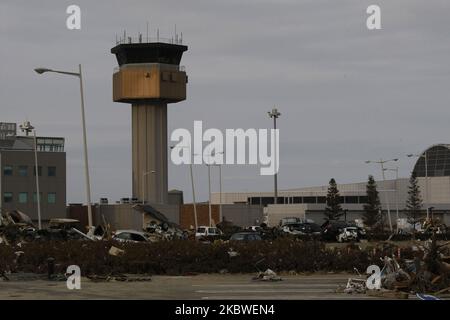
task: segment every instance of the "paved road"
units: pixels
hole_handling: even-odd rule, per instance
[[[290,275],[282,276],[283,281],[277,282],[252,281],[252,274],[234,275],[203,275],[175,277],[171,276],[153,276],[151,281],[141,282],[122,282],[118,281],[104,282],[93,282],[87,278],[82,278],[81,290],[68,290],[65,281],[28,280],[24,281],[13,280],[0,282],[0,299],[218,299],[222,300],[231,299],[285,299],[374,299],[365,295],[357,294],[352,295],[334,292],[339,285],[345,285],[350,275],[340,274],[307,275],[295,276]]]

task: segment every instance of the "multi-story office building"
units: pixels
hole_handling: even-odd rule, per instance
[[[64,151],[64,138],[56,137],[36,137],[38,171],[35,165],[35,149],[34,136],[17,135],[17,127],[15,123],[0,123],[0,166],[1,170],[0,179],[0,207],[2,211],[18,210],[30,216],[34,222],[38,220],[36,170],[38,174],[40,194],[41,218],[44,223],[53,217],[65,217],[66,205],[66,155]]]

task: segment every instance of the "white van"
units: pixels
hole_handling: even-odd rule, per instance
[[[220,230],[218,228],[205,226],[199,226],[196,231],[195,238],[196,236],[196,239],[203,237],[214,236],[220,236],[221,234]]]

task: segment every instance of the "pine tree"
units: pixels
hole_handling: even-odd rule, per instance
[[[338,220],[343,214],[343,212],[340,203],[340,196],[335,179],[333,178],[329,181],[328,194],[327,192],[326,202],[327,206],[324,213],[325,215],[325,219],[328,220]]]
[[[381,206],[377,189],[376,183],[372,175],[369,175],[368,182],[366,186],[367,202],[363,207],[364,209],[363,220],[364,224],[370,228],[374,228],[380,223],[382,218],[381,211]]]
[[[414,226],[415,231],[415,224],[419,221],[420,213],[422,206],[422,201],[420,193],[420,189],[418,185],[418,180],[414,173],[413,173],[410,178],[408,190],[408,196],[406,204],[406,209],[407,221]]]

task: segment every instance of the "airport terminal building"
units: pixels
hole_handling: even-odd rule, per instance
[[[274,205],[274,192],[232,192],[222,193],[222,204],[244,204],[261,207],[265,214],[269,213],[277,216],[290,214],[295,215],[302,214],[318,223],[323,222],[324,218],[323,212],[326,206],[326,198],[328,185],[313,187],[307,187],[295,189],[279,190],[278,195],[278,203]],[[413,171],[418,178],[423,204],[423,213],[426,214],[426,209],[430,207],[433,217],[438,218],[450,225],[450,144],[438,144],[430,147],[421,154],[415,164]],[[377,181],[377,188],[384,214],[390,211],[393,222],[398,217],[403,219],[408,195],[409,177],[382,181]],[[366,191],[366,181],[357,183],[338,184],[342,207],[346,212],[346,219],[351,220],[361,218],[363,211],[363,205],[367,202]],[[220,193],[212,193],[212,204],[220,204]]]

